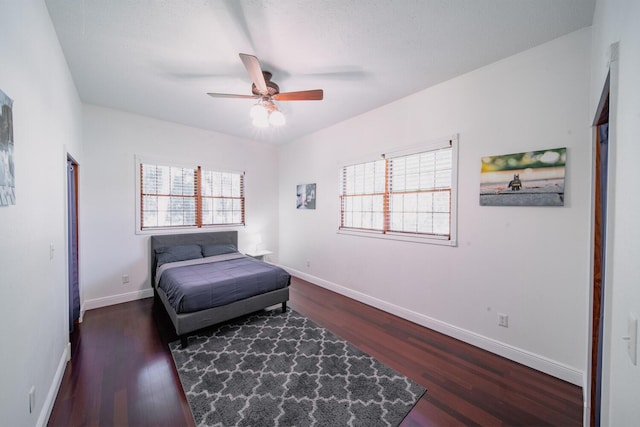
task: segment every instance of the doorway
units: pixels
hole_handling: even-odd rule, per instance
[[[594,122],[595,141],[594,152],[594,196],[593,213],[594,217],[593,266],[591,345],[590,390],[590,426],[597,427],[601,426],[601,402],[605,305],[605,271],[607,216],[607,206],[609,166],[609,114],[610,92],[610,73],[605,83]]]
[[[68,253],[68,258],[69,318],[69,342],[73,341],[71,336],[76,328],[80,315],[79,276],[78,223],[78,163],[69,155],[67,155],[67,211],[68,223],[67,227],[68,231],[67,241]]]

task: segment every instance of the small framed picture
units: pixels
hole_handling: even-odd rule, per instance
[[[13,127],[12,108],[13,100],[6,95],[1,89],[0,92],[0,206],[16,205],[15,196],[15,181],[14,158],[14,144]]]
[[[303,184],[297,185],[296,192],[297,199],[296,206],[297,209],[316,209],[316,184],[314,183],[312,184]]]

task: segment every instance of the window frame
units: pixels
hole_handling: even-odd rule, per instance
[[[339,167],[338,184],[339,195],[338,200],[337,233],[347,235],[430,244],[450,246],[457,246],[457,202],[458,184],[457,180],[458,172],[458,152],[459,138],[456,134],[420,144],[388,151],[382,154],[370,155],[351,162],[342,162]],[[343,174],[346,167],[382,160],[385,160],[385,168],[389,168],[386,160],[451,147],[451,163],[450,208],[449,216],[450,224],[449,236],[433,234],[370,229],[342,228],[344,214],[342,205],[343,189]],[[385,184],[384,196],[386,204],[393,194]],[[390,221],[390,215],[383,218],[383,222]],[[391,178],[387,177],[384,182],[390,182]]]
[[[201,232],[207,229],[225,228],[242,227],[246,226],[246,173],[241,171],[217,168],[202,163],[198,164],[173,161],[168,161],[161,159],[150,157],[145,157],[134,155],[135,163],[134,171],[135,179],[135,233],[143,235],[148,234],[179,232]],[[197,190],[200,193],[194,195],[196,205],[195,210],[196,219],[195,224],[190,225],[163,226],[142,228],[142,205],[143,201],[141,169],[143,164],[188,169],[194,170],[195,179],[194,186],[194,194]],[[209,224],[203,224],[202,211],[203,204],[202,199],[210,197],[203,195],[202,182],[197,182],[198,173],[204,175],[205,172],[227,173],[236,174],[241,176],[241,186],[240,190],[241,206],[241,223]]]

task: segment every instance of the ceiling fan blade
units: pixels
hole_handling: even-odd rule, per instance
[[[317,89],[315,90],[302,91],[294,92],[288,92],[276,94],[272,98],[279,101],[290,101],[313,100],[323,100],[323,89]]]
[[[258,95],[250,95],[232,94],[212,93],[206,93],[210,96],[216,98],[230,98],[251,99],[258,99],[262,97]]]
[[[256,87],[261,95],[267,95],[268,91],[265,79],[259,62],[257,57],[251,55],[240,53],[239,55],[253,83]]]

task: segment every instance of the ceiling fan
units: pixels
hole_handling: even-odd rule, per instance
[[[279,87],[275,82],[271,81],[272,75],[270,72],[262,70],[258,58],[252,55],[240,53],[239,55],[252,81],[252,95],[213,93],[208,93],[211,97],[225,98],[258,99],[258,101],[251,109],[250,114],[253,119],[253,125],[260,127],[266,127],[270,125],[279,126],[285,123],[284,115],[279,111],[274,101],[288,101],[323,100],[323,89],[301,91],[280,93]]]

